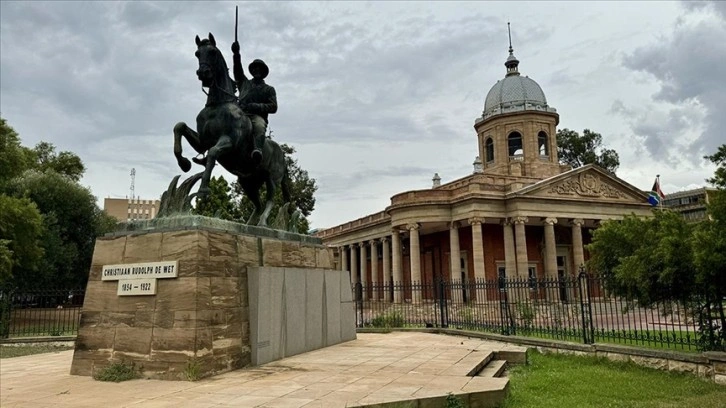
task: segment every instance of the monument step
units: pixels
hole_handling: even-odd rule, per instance
[[[504,372],[506,368],[507,362],[506,360],[492,360],[476,375],[479,377],[501,377]]]
[[[494,353],[490,351],[484,352],[474,351],[468,354],[442,373],[442,375],[463,376],[470,376],[468,377],[476,376],[494,357]]]

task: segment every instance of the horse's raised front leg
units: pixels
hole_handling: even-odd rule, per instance
[[[210,193],[209,184],[212,172],[213,169],[219,156],[228,152],[234,147],[231,139],[228,135],[223,135],[218,140],[216,144],[208,150],[206,164],[198,192],[198,195],[205,196]]]
[[[188,172],[191,168],[191,164],[189,160],[182,156],[181,138],[184,136],[195,150],[203,154],[203,150],[200,152],[201,146],[199,142],[199,136],[196,131],[190,128],[183,122],[180,122],[175,125],[173,130],[174,136],[174,145],[173,150],[179,166],[184,172]]]
[[[272,178],[269,174],[265,181],[266,189],[266,199],[265,208],[262,214],[258,223],[258,226],[267,226],[267,220],[274,204],[274,198],[276,191],[276,183],[273,182]]]

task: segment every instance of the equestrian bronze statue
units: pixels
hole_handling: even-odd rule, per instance
[[[289,180],[283,151],[276,142],[264,136],[267,123],[267,115],[277,110],[274,88],[263,83],[268,71],[267,67],[262,61],[256,60],[250,66],[251,80],[244,77],[241,66],[237,40],[233,45],[237,84],[229,77],[227,64],[216,44],[214,36],[210,33],[207,39],[196,38],[197,50],[195,54],[199,62],[197,74],[203,88],[208,88],[206,106],[198,113],[196,131],[181,121],[174,126],[174,153],[181,169],[185,172],[191,170],[191,162],[182,155],[181,138],[186,138],[191,147],[204,157],[193,159],[195,163],[205,166],[197,196],[202,197],[210,193],[209,181],[216,162],[228,171],[238,177],[238,182],[256,209],[246,223],[265,226],[273,205],[273,199],[277,189],[281,188],[285,203],[290,203]],[[266,187],[265,207],[261,204],[259,191],[264,183]],[[239,88],[240,97],[235,96],[235,84]]]

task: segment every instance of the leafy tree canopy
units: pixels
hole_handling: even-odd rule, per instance
[[[726,295],[726,144],[720,146],[716,153],[705,157],[718,166],[713,177],[707,180],[717,187],[717,191],[709,194],[708,211],[710,219],[699,224],[696,228],[693,239],[694,259],[696,270],[697,285],[702,293],[709,294],[715,298],[720,299]]]
[[[706,180],[710,183],[714,185],[718,188],[724,190],[726,189],[726,144],[722,144],[719,148],[717,152],[712,155],[703,157],[712,162],[718,166],[713,177]]]
[[[589,164],[596,164],[609,172],[614,174],[619,166],[619,155],[614,149],[607,149],[602,146],[602,135],[588,129],[584,129],[582,135],[575,131],[565,128],[557,131],[558,155],[560,162],[564,163],[576,168]]]
[[[43,232],[42,217],[36,205],[28,199],[20,199],[1,194],[0,199],[0,287],[12,279],[13,275],[20,270],[35,271],[39,265],[43,252],[40,242]]]
[[[63,287],[84,285],[87,277],[96,236],[114,229],[115,221],[97,206],[95,198],[88,189],[77,184],[85,169],[80,157],[71,152],[56,153],[54,145],[42,141],[32,149],[22,146],[18,135],[7,123],[5,119],[0,119],[0,210],[0,279],[11,279],[13,285],[21,288],[40,287]]]
[[[85,171],[85,167],[79,157],[72,152],[64,151],[57,153],[54,145],[47,142],[39,142],[31,151],[31,156],[34,162],[34,168],[43,171],[53,171],[57,173],[68,177],[75,182],[79,181]]]
[[[21,146],[19,137],[13,128],[8,125],[5,119],[0,117],[0,187],[9,180],[19,175],[28,168],[32,159],[28,149]]]
[[[210,194],[202,199],[197,200],[193,212],[196,214],[228,220],[240,220],[241,214],[238,207],[235,203],[234,199],[231,193],[231,188],[226,180],[221,176],[210,178]]]
[[[708,158],[719,166],[713,178],[709,180],[719,188],[709,196],[708,210],[710,218],[695,224],[688,224],[679,213],[668,210],[654,210],[653,218],[626,217],[621,221],[606,222],[594,232],[592,243],[586,247],[592,254],[587,264],[591,270],[607,277],[614,293],[633,296],[641,304],[646,306],[661,301],[687,301],[694,305],[699,317],[700,342],[708,349],[723,349],[726,345],[726,317],[723,300],[726,296],[726,182],[724,168],[726,164],[726,147],[722,145],[718,152]]]
[[[84,284],[87,277],[96,236],[104,232],[109,227],[108,216],[95,205],[95,198],[88,189],[78,184],[69,178],[52,171],[42,172],[35,170],[29,170],[9,183],[7,189],[12,196],[25,198],[35,203],[41,214],[44,231],[41,242],[45,253],[39,271],[25,270],[22,276],[16,275],[16,280],[20,286],[56,285],[63,286]]]
[[[593,242],[586,247],[591,255],[588,265],[589,269],[611,278],[612,289],[621,294],[636,297],[641,304],[646,305],[665,300],[686,298],[692,294],[695,282],[693,278],[693,259],[690,243],[692,228],[678,212],[666,211],[655,211],[653,218],[643,218],[633,215],[627,216],[621,221],[606,222],[593,232]]]

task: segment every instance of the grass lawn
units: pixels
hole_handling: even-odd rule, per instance
[[[0,359],[24,356],[29,355],[63,351],[73,349],[71,346],[58,346],[38,345],[36,346],[0,346]]]
[[[645,408],[678,407],[721,408],[726,406],[726,386],[718,385],[688,374],[673,373],[641,367],[631,363],[613,362],[603,358],[588,357],[558,354],[542,354],[530,352],[528,365],[515,367],[509,372],[510,384],[510,394],[502,408],[559,408],[614,407],[623,408],[632,407]]]

